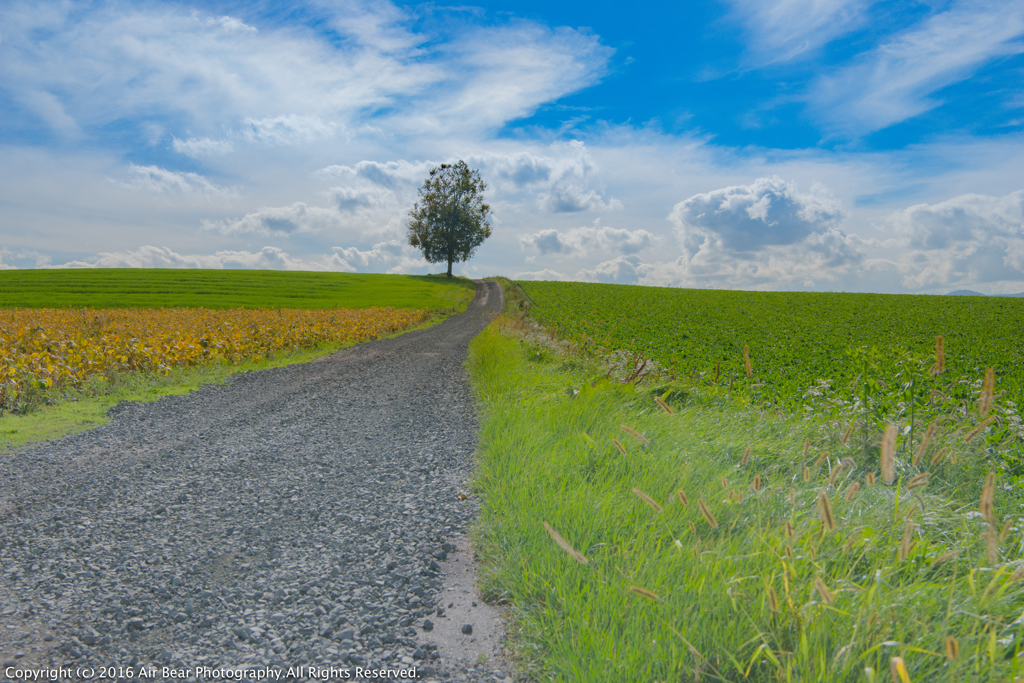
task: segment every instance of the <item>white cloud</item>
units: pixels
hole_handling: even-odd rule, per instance
[[[551,269],[544,269],[537,271],[525,271],[515,273],[512,277],[517,280],[548,280],[563,281],[572,279],[564,274]]]
[[[772,61],[782,61],[805,55],[835,38],[864,25],[868,18],[866,11],[872,2],[866,0],[733,0],[734,13],[748,28],[753,37],[753,46],[756,52]]]
[[[209,197],[232,197],[238,195],[236,190],[216,185],[203,176],[192,172],[174,172],[155,166],[142,166],[130,164],[128,168],[129,179],[119,184],[132,190],[166,196],[180,196],[199,195]]]
[[[674,263],[646,273],[645,282],[652,284],[680,284],[725,287],[749,287],[772,283],[779,285],[831,281],[848,272],[865,257],[859,240],[839,229],[846,214],[839,201],[821,185],[813,185],[808,192],[801,192],[795,184],[774,176],[756,179],[751,185],[732,186],[693,196],[675,206],[669,216],[683,250],[682,256]]]
[[[860,57],[853,64],[819,80],[812,90],[809,101],[838,130],[856,135],[878,130],[928,111],[942,102],[929,96],[939,89],[967,78],[983,65],[995,58],[1022,53],[1024,46],[1020,39],[1024,32],[1024,5],[1019,1],[998,0],[994,2],[958,2],[950,9],[935,14]]]
[[[555,30],[530,22],[511,22],[486,28],[470,23],[446,36],[416,32],[413,18],[391,3],[324,3],[308,8],[311,22],[252,26],[235,17],[210,15],[171,4],[76,3],[42,4],[16,0],[0,5],[0,26],[4,27],[0,51],[0,80],[9,94],[59,132],[91,129],[138,117],[174,122],[169,132],[182,141],[176,147],[183,152],[224,151],[223,121],[246,122],[237,133],[280,144],[325,139],[332,125],[354,130],[364,123],[386,122],[391,135],[447,134],[489,130],[532,113],[540,105],[595,83],[603,74],[612,51],[587,32],[564,28]]]
[[[614,198],[605,199],[603,186],[598,179],[600,170],[583,141],[573,140],[566,143],[557,143],[549,146],[547,156],[528,152],[476,154],[470,157],[469,162],[483,171],[488,178],[492,178],[499,193],[511,195],[521,192],[535,194],[537,205],[543,210],[552,213],[571,213],[590,210],[603,211],[623,208],[622,202]]]
[[[409,246],[396,240],[376,243],[371,249],[363,251],[355,247],[344,248],[340,247],[333,247],[334,253],[345,263],[349,265],[352,271],[363,271],[395,273],[402,273],[421,272],[429,268],[430,264],[422,258],[419,251]]]
[[[101,252],[95,259],[73,261],[54,267],[65,268],[193,268],[220,269],[224,268],[335,271],[351,271],[349,267],[333,254],[326,254],[316,258],[295,258],[279,248],[267,246],[257,252],[224,250],[209,254],[182,255],[169,248],[146,245],[134,250],[115,252]]]
[[[652,246],[657,238],[650,232],[644,229],[630,230],[600,225],[599,219],[594,225],[574,228],[564,232],[554,229],[547,229],[534,233],[521,236],[519,240],[522,250],[535,251],[543,255],[554,254],[565,256],[584,256],[591,250],[632,254]]]
[[[996,292],[1019,292],[1024,278],[1024,189],[1001,197],[972,194],[963,195],[935,204],[918,204],[887,216],[882,224],[897,236],[888,244],[896,249],[898,266],[903,275],[903,285],[913,290],[963,288],[974,284]]]
[[[250,213],[238,219],[204,220],[202,226],[204,230],[215,231],[223,235],[241,235],[248,234],[264,236],[287,236],[299,233],[316,233],[340,227],[339,214],[335,209],[307,205],[302,202],[296,202],[290,205],[281,207],[265,207]]]
[[[601,263],[591,269],[582,269],[578,271],[574,279],[578,280],[617,284],[637,284],[650,269],[641,258],[635,255],[621,256]]]
[[[310,143],[333,137],[337,128],[336,123],[326,123],[317,117],[289,115],[256,120],[247,117],[240,128],[219,139],[193,137],[183,140],[174,137],[172,146],[175,151],[194,158],[204,157],[223,156],[234,151],[241,142],[281,146]]]

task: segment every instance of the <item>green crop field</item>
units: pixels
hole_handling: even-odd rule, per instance
[[[299,309],[383,307],[433,309],[463,308],[472,298],[476,285],[469,279],[428,276],[333,273],[294,271],[170,269],[46,269],[0,271],[0,308],[202,308],[215,309],[238,308],[282,308]]]
[[[868,375],[891,388],[904,381],[906,376],[933,364],[936,336],[944,335],[946,365],[943,386],[962,381],[963,397],[979,386],[986,368],[995,368],[997,390],[1017,403],[1024,397],[1024,299],[868,294],[720,291],[559,282],[520,282],[522,287],[536,305],[530,315],[588,353],[623,349],[656,360],[673,373],[706,385],[718,384],[752,396],[761,402],[792,409],[801,407],[809,390],[840,400],[854,400],[853,382]],[[747,381],[743,357],[743,347],[747,344],[754,377]],[[821,379],[830,387],[822,390]]]

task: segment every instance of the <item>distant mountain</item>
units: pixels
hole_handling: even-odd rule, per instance
[[[957,290],[948,293],[947,296],[990,296],[979,292],[971,290]],[[1007,297],[1015,297],[1017,298],[1024,297],[1024,292],[1020,293],[992,295],[994,296]]]

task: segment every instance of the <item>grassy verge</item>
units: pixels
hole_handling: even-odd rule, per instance
[[[105,424],[109,421],[107,414],[109,408],[123,401],[151,402],[164,396],[186,394],[208,384],[222,384],[234,374],[286,366],[311,361],[351,345],[336,343],[318,347],[284,352],[259,361],[247,360],[235,363],[219,361],[197,366],[170,368],[166,374],[147,372],[110,373],[101,380],[92,379],[83,387],[69,391],[49,404],[39,406],[24,414],[0,413],[0,453],[27,444],[56,439]],[[428,322],[388,336],[395,336],[434,325],[446,319],[453,311],[435,314]]]
[[[1020,493],[987,473],[998,468],[1002,456],[964,430],[943,448],[926,446],[916,466],[914,452],[864,450],[838,422],[789,419],[663,386],[642,388],[608,380],[581,361],[502,334],[501,320],[472,341],[469,366],[483,409],[477,486],[484,502],[477,532],[487,594],[511,603],[520,660],[532,676],[557,680],[880,681],[1007,681],[1020,672],[1024,596]],[[892,462],[892,484],[882,482]]]

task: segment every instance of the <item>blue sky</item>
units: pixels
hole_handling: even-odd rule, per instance
[[[723,288],[943,293],[964,288],[989,293],[1024,292],[1024,1],[887,3],[799,0],[646,4],[520,2],[449,6],[415,3],[306,2],[12,2],[0,5],[0,268],[117,266],[238,267],[420,273],[437,271],[404,243],[406,215],[430,167],[462,158],[481,171],[494,212],[495,234],[461,270],[465,274]]]

